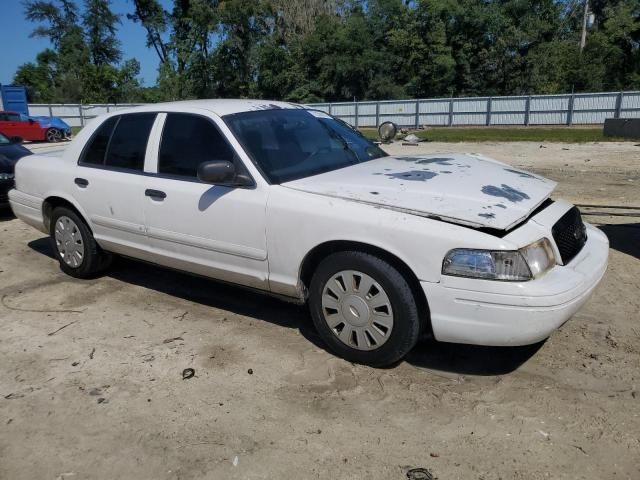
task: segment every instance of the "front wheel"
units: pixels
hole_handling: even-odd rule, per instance
[[[56,128],[50,128],[46,131],[45,138],[47,142],[59,142],[62,138],[62,134],[60,130]]]
[[[420,335],[420,317],[412,289],[402,274],[389,263],[368,253],[349,251],[332,254],[322,261],[316,270],[311,281],[309,303],[313,321],[319,333],[333,353],[350,361],[375,366],[386,366],[401,360],[415,345]]]
[[[72,209],[65,207],[58,207],[53,210],[51,219],[50,232],[53,248],[62,270],[69,275],[78,278],[91,278],[108,267],[112,259],[112,255],[102,250],[96,242],[90,230],[81,217]]]

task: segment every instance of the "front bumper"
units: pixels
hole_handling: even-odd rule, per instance
[[[587,225],[588,240],[579,254],[567,265],[558,265],[541,277],[527,282],[500,282],[444,276],[441,283],[420,282],[429,303],[433,332],[436,339],[441,341],[494,346],[511,346],[531,344],[543,340],[575,314],[587,300],[604,275],[608,261],[608,239],[601,231],[591,225]]]

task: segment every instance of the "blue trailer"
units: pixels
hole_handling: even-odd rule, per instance
[[[26,91],[25,86],[11,85],[0,85],[0,110],[11,111],[26,114],[24,115],[29,115]]]

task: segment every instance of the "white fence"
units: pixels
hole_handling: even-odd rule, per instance
[[[545,125],[576,125],[603,124],[606,118],[627,118],[640,117],[640,91],[617,92],[497,97],[477,97],[329,103],[311,104],[307,107],[322,110],[358,127],[375,127],[387,120],[404,127],[434,126]],[[72,126],[82,126],[90,119],[107,112],[130,107],[136,104],[29,104],[30,115],[45,115],[61,117]]]

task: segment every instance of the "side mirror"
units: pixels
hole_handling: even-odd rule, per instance
[[[203,182],[208,183],[212,183],[215,185],[224,185],[232,187],[245,185],[242,178],[237,177],[245,177],[236,174],[236,168],[234,164],[226,160],[214,160],[209,162],[202,162],[198,167],[198,179]]]
[[[29,124],[33,124],[36,122],[32,119],[28,119]]]
[[[13,144],[22,144],[23,142],[23,138],[18,136],[15,136],[10,138],[10,142]]]

